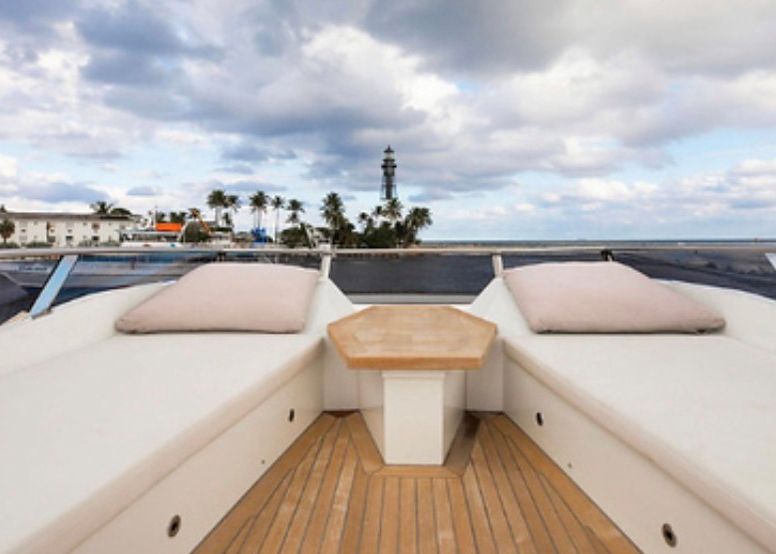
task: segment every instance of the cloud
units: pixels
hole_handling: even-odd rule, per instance
[[[226,173],[239,174],[250,175],[254,174],[254,169],[250,165],[237,163],[239,164],[234,164],[223,166],[218,167],[217,170],[218,171]]]
[[[442,188],[432,188],[430,189],[425,189],[422,193],[410,195],[409,200],[413,202],[426,202],[452,199],[453,195],[450,191]]]
[[[240,143],[229,145],[223,148],[221,155],[222,159],[229,161],[236,161],[254,163],[260,163],[272,160],[288,161],[296,159],[298,155],[292,150],[279,150],[271,148],[262,147],[246,142],[240,142]]]
[[[152,83],[157,84],[171,79],[176,73],[175,69],[166,67],[164,63],[153,59],[135,56],[124,53],[95,54],[83,70],[83,74],[87,79],[109,83],[125,85],[142,85]]]
[[[162,191],[159,187],[151,186],[136,186],[127,190],[126,193],[128,196],[143,197],[149,197],[156,196],[160,195]]]
[[[434,0],[427,2],[417,2],[410,0],[400,0],[388,3],[373,2],[366,17],[366,28],[395,44],[400,44],[422,52],[429,58],[428,64],[436,68],[466,74],[486,72],[491,74],[507,71],[540,69],[563,51],[572,38],[569,34],[566,20],[573,3],[563,0],[556,2],[533,2],[529,0],[508,1],[486,0],[473,3],[466,0]]]
[[[156,3],[152,6],[131,0],[112,9],[96,8],[85,12],[76,20],[76,27],[81,36],[90,44],[105,49],[140,54],[156,57],[173,57],[182,56],[212,58],[219,56],[219,49],[209,44],[192,29],[182,25],[174,25],[164,5]]]
[[[482,236],[571,239],[626,239],[752,237],[769,238],[774,231],[768,225],[776,215],[776,171],[768,169],[776,166],[776,160],[750,160],[726,171],[694,174],[685,177],[660,181],[635,181],[587,178],[573,180],[552,192],[546,192],[534,183],[512,188],[510,194],[500,195],[500,204],[436,210],[434,219],[442,222],[441,232],[472,221],[479,223],[468,231]],[[738,173],[741,166],[762,168],[756,181],[741,178]]]
[[[262,181],[245,179],[229,181],[217,179],[212,179],[204,182],[194,183],[188,183],[184,185],[186,189],[198,192],[201,195],[205,195],[211,191],[217,189],[222,189],[229,193],[250,194],[260,190],[267,192],[282,192],[288,189],[286,187]]]
[[[225,160],[233,160],[255,162],[261,162],[266,161],[270,158],[270,154],[268,150],[259,148],[253,145],[241,144],[226,147],[222,153],[222,158]]]
[[[25,0],[23,1],[8,1],[0,3],[0,24],[5,23],[12,26],[28,35],[36,35],[39,39],[48,37],[54,32],[51,28],[52,23],[67,17],[73,13],[77,5],[77,0]]]
[[[24,199],[44,201],[52,203],[73,202],[91,203],[96,201],[109,200],[108,195],[104,192],[91,186],[77,183],[57,182],[52,182],[48,183],[25,184],[17,188],[17,196]]]
[[[747,210],[753,216],[776,216],[776,160],[750,160],[723,172],[694,174],[686,177],[659,182],[588,179],[579,179],[563,187],[557,193],[536,193],[520,196],[527,202],[540,208],[548,217],[580,220],[608,219],[626,221],[635,226],[642,225],[645,220],[657,226],[692,221],[712,221],[716,218],[736,218],[741,210]],[[742,168],[750,168],[742,174]],[[753,177],[752,168],[757,168]]]
[[[12,157],[0,154],[0,184],[12,182],[16,180],[18,173],[18,163],[16,159]]]
[[[250,194],[260,190],[267,192],[281,192],[287,190],[286,186],[277,185],[265,182],[252,180],[240,180],[224,183],[224,187],[227,192],[233,192]]]

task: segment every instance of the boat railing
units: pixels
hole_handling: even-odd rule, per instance
[[[8,261],[45,260],[53,265],[29,311],[29,316],[35,318],[48,313],[80,260],[85,259],[103,257],[107,259],[128,257],[137,259],[160,260],[167,258],[179,258],[195,261],[213,261],[217,262],[258,258],[269,261],[299,257],[318,259],[318,266],[323,276],[329,276],[334,258],[407,258],[415,256],[489,256],[492,275],[499,276],[504,269],[504,257],[552,255],[580,255],[605,260],[617,259],[620,254],[626,253],[631,254],[727,252],[734,252],[742,250],[760,255],[776,267],[776,242],[769,242],[741,244],[722,242],[647,244],[625,242],[617,243],[594,243],[550,245],[492,246],[433,246],[406,248],[372,249],[360,248],[333,248],[323,247],[314,249],[273,247],[257,248],[191,248],[99,247],[12,249],[0,250],[0,262]]]

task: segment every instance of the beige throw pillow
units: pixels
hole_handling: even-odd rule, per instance
[[[697,332],[719,329],[724,326],[724,317],[712,310],[629,267],[616,262],[567,262],[538,264],[504,271],[504,279],[533,332],[606,333]]]
[[[257,263],[212,263],[196,268],[125,314],[116,323],[116,329],[126,333],[146,333],[188,331],[249,331],[273,333],[289,333],[301,331],[304,327],[308,310],[319,276],[319,272],[292,266]]]

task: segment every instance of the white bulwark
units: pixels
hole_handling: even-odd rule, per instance
[[[123,232],[136,224],[137,216],[104,215],[91,213],[39,212],[24,212],[0,211],[0,221],[9,220],[14,224],[14,231],[8,240],[23,247],[35,243],[44,243],[57,247],[92,245],[108,243],[119,243]]]

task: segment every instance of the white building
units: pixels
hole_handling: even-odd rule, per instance
[[[118,243],[123,232],[127,229],[135,226],[137,217],[133,216],[112,216],[89,213],[43,212],[16,212],[0,210],[0,221],[7,219],[14,223],[15,229],[9,240],[23,246],[33,243],[47,243],[54,247],[89,245],[112,242]]]

